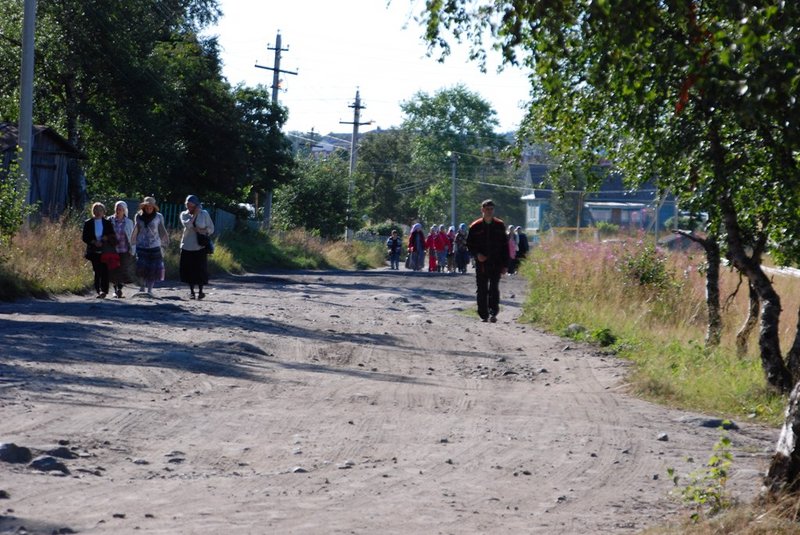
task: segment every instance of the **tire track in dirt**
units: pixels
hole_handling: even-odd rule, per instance
[[[526,282],[518,278],[502,279],[503,307],[498,324],[482,324],[473,316],[474,284],[472,277],[375,271],[359,273],[328,272],[232,277],[216,281],[203,302],[185,300],[185,288],[162,288],[156,301],[95,302],[78,296],[0,306],[0,343],[11,350],[0,363],[1,440],[41,446],[63,437],[92,455],[69,466],[103,470],[97,475],[75,470],[72,477],[37,476],[23,466],[0,467],[17,519],[93,533],[145,532],[440,533],[632,533],[680,510],[668,497],[667,465],[686,473],[705,462],[720,433],[678,420],[689,413],[672,411],[629,397],[618,388],[626,366],[615,359],[515,323]],[[735,435],[734,491],[752,495],[774,431],[745,425]]]

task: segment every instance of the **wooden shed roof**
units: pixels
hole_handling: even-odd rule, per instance
[[[86,158],[83,154],[68,141],[51,128],[43,125],[33,125],[33,131],[34,137],[43,135],[51,138],[60,148],[65,153],[70,154],[79,159]],[[0,152],[4,152],[15,149],[18,144],[18,126],[16,123],[4,122],[0,122]]]

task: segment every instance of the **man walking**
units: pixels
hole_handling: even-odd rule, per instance
[[[467,238],[467,248],[476,261],[477,304],[479,317],[484,321],[496,322],[499,309],[499,281],[502,274],[506,273],[509,262],[508,244],[505,225],[503,221],[494,217],[494,203],[490,198],[481,203],[482,216],[470,225]]]

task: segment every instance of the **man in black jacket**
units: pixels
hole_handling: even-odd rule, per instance
[[[494,217],[494,203],[490,198],[481,203],[482,217],[476,220],[470,225],[467,238],[467,246],[470,253],[475,259],[476,273],[478,314],[484,322],[488,321],[495,322],[499,309],[499,280],[502,274],[506,273],[509,261],[508,243],[504,221]]]

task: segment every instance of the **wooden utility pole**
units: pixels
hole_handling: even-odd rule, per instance
[[[366,107],[361,105],[360,92],[357,88],[354,104],[347,106],[354,109],[354,120],[351,122],[340,121],[340,124],[353,124],[353,129],[351,143],[349,174],[349,181],[347,205],[346,217],[345,242],[351,238],[351,220],[353,189],[354,191],[353,174],[355,169],[357,158],[357,146],[359,125],[364,125],[371,124],[373,121],[360,122],[360,110]]]
[[[21,86],[20,107],[18,130],[18,145],[22,151],[19,178],[21,190],[26,191],[26,202],[30,203],[30,194],[32,182],[33,125],[32,115],[33,99],[34,51],[34,41],[36,10],[37,0],[24,0],[24,6],[22,44],[21,76],[20,81]]]
[[[269,67],[256,64],[254,67],[273,71],[273,82],[271,87],[272,91],[272,103],[278,105],[278,94],[280,87],[280,73],[297,75],[297,71],[289,71],[280,69],[281,51],[287,51],[290,49],[281,47],[281,36],[279,31],[276,36],[276,44],[274,48],[268,46],[267,49],[275,51],[274,60],[274,67]],[[264,227],[268,230],[270,226],[272,198],[272,191],[268,189],[264,203]]]

